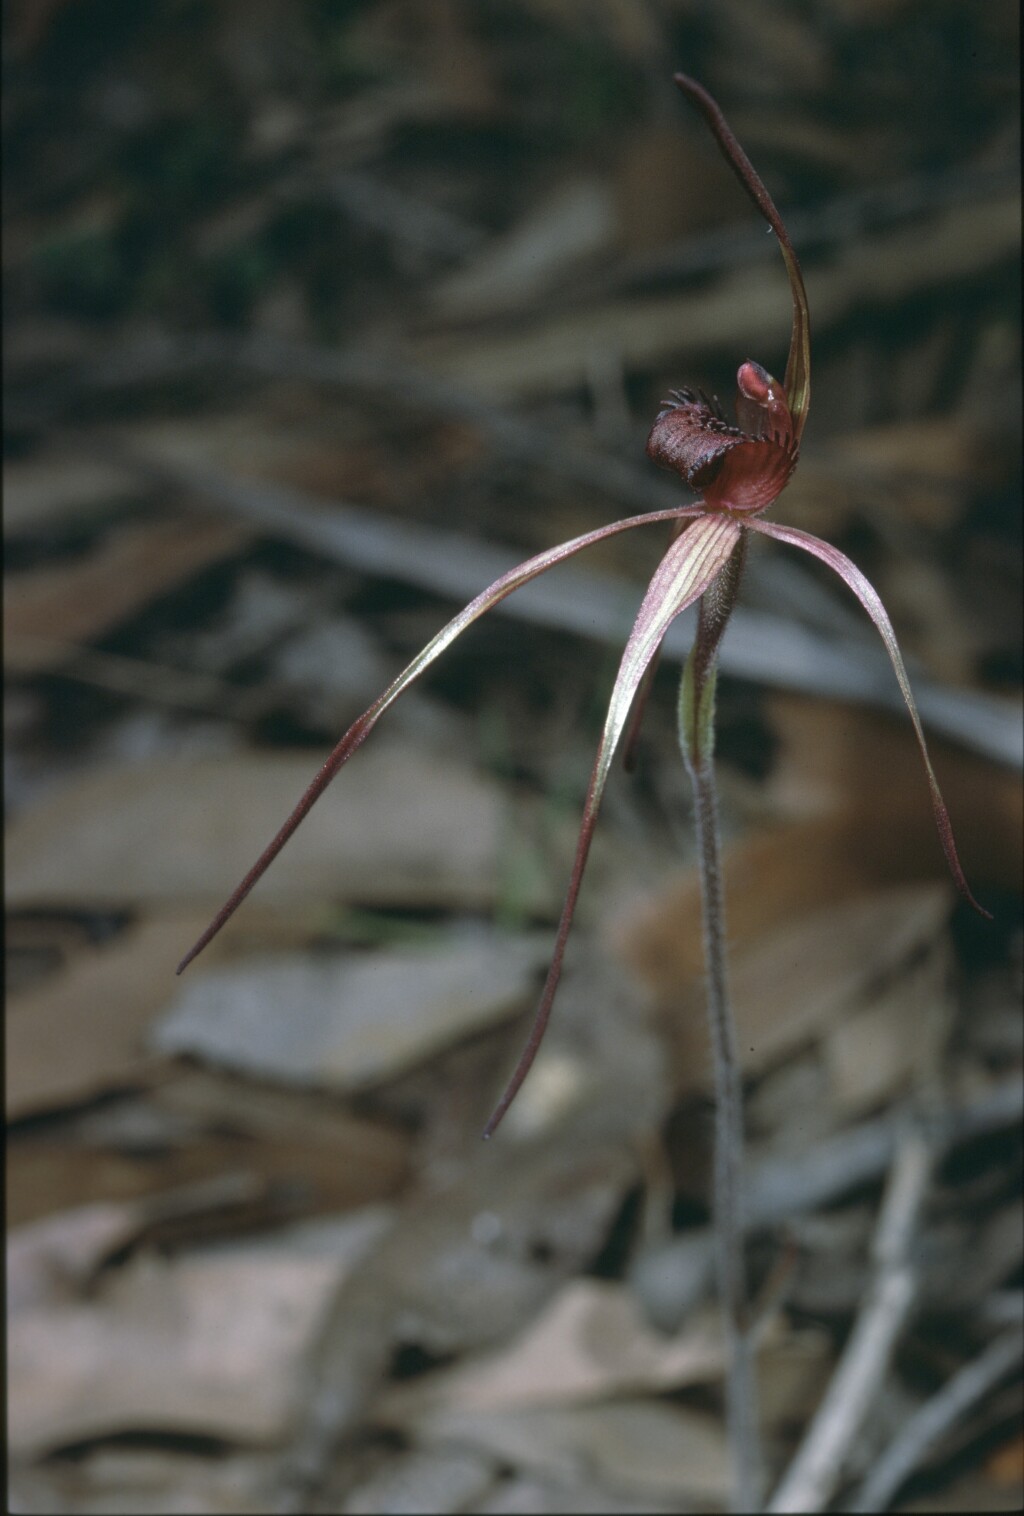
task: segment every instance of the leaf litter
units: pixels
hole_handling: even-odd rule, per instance
[[[728,891],[750,1104],[751,1267],[763,1299],[762,1408],[778,1477],[811,1422],[864,1297],[881,1185],[907,1121],[934,1128],[946,1154],[919,1224],[920,1296],[864,1446],[869,1460],[1019,1312],[1019,657],[1015,537],[1016,208],[1005,170],[1015,88],[1010,7],[940,4],[922,37],[914,7],[852,0],[826,32],[797,6],[777,17],[724,5],[700,26],[607,7],[515,5],[499,27],[435,0],[329,17],[203,13],[185,50],[163,5],[89,61],[69,7],[25,7],[13,21],[8,636],[12,986],[7,1027],[11,1504],[28,1511],[344,1509],[348,1511],[704,1510],[724,1500],[719,1344],[710,1328],[707,1099],[694,1003],[702,970],[680,795],[650,777],[675,770],[670,681],[657,683],[633,788],[611,781],[606,863],[593,874],[552,1040],[497,1144],[475,1142],[513,1053],[553,921],[574,792],[539,755],[588,746],[608,636],[628,612],[629,580],[568,579],[416,695],[266,879],[207,972],[179,992],[169,972],[199,916],[235,882],[356,706],[487,577],[487,554],[520,556],[658,496],[634,443],[687,354],[720,391],[736,346],[779,337],[762,251],[694,139],[664,115],[655,76],[682,62],[728,100],[808,232],[808,272],[823,330],[816,433],[793,491],[794,522],[873,556],[930,682],[921,710],[951,737],[936,760],[971,870],[998,899],[995,932],[984,939],[949,906],[907,735],[873,710],[819,698],[832,678],[861,702],[886,698],[831,606],[766,574],[720,684]],[[998,1386],[897,1497],[906,1508],[1019,1506],[1017,1413]],[[749,94],[751,59],[770,96]]]
[[[547,944],[524,938],[504,939],[491,932],[452,934],[425,950],[401,949],[355,956],[322,953],[250,959],[244,968],[215,969],[188,981],[152,1036],[156,1047],[167,1054],[187,1053],[235,1071],[351,1093],[393,1077],[461,1038],[482,1031],[521,1008],[534,983],[535,972],[544,966]]]

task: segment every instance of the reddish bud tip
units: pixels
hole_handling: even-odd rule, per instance
[[[741,365],[737,373],[737,385],[741,395],[750,400],[763,404],[767,404],[772,397],[773,381],[768,373],[760,364],[749,360]]]

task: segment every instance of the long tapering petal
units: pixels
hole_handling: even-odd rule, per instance
[[[738,179],[768,221],[780,244],[789,276],[794,310],[790,349],[784,383],[794,427],[794,441],[799,444],[807,414],[810,391],[810,329],[808,305],[800,266],[783,222],[765,186],[725,120],[715,99],[696,81],[680,73],[674,76],[675,83],[697,106]]]
[[[926,770],[937,831],[950,871],[960,893],[981,916],[991,920],[991,915],[976,901],[967,883],[956,850],[950,819],[931,764],[923,730],[895,633],[887,613],[875,589],[853,562],[837,548],[803,531],[777,523],[756,519],[748,523],[751,528],[775,540],[799,548],[820,559],[838,574],[861,602],[882,637],[910,714]]]
[[[702,516],[671,543],[651,581],[623,653],[588,789],[572,872],[558,928],[553,957],[529,1038],[514,1072],[483,1134],[490,1137],[510,1106],[531,1067],[545,1033],[561,973],[565,949],[603,793],[617,746],[628,721],[631,707],[646,672],[656,654],[672,621],[709,588],[739,543],[743,527],[735,519],[722,515]]]
[[[655,653],[644,674],[633,702],[623,749],[623,767],[627,773],[632,773],[635,767],[642,725],[647,703],[661,657],[660,647]],[[671,545],[688,525],[687,520],[678,520],[673,525],[667,545]]]
[[[661,521],[674,521],[699,514],[700,506],[681,506],[622,519],[536,555],[499,578],[471,602],[436,635],[368,710],[358,717],[334,749],[286,821],[177,968],[179,975],[220,931],[299,826],[321,794],[368,735],[382,714],[471,623],[528,581],[589,546],[631,528]]]

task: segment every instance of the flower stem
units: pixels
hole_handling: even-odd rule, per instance
[[[714,1159],[714,1212],[718,1280],[727,1352],[726,1406],[729,1444],[733,1463],[733,1510],[749,1512],[759,1508],[759,1454],[753,1354],[748,1320],[741,1203],[743,1148],[742,1082],[726,979],[724,917],[716,791],[711,762],[693,775],[700,867],[707,1006],[714,1067],[715,1099]]]
[[[732,1469],[732,1510],[751,1512],[760,1508],[761,1478],[753,1347],[748,1315],[741,1194],[743,1154],[743,1114],[741,1070],[727,984],[725,923],[717,797],[714,773],[714,701],[718,647],[736,598],[745,555],[745,536],[725,569],[700,602],[697,638],[683,674],[679,710],[680,744],[693,786],[700,875],[706,991],[715,1088],[714,1175],[714,1211],[718,1283],[726,1347],[726,1417]]]

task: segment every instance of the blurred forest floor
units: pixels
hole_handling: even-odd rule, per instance
[[[1018,37],[1009,0],[663,0],[384,0],[356,3],[14,0],[5,10],[5,504],[9,1501],[20,1512],[673,1512],[722,1508],[727,1482],[708,1213],[710,1115],[690,801],[674,737],[674,684],[691,622],[671,642],[647,713],[635,775],[611,780],[547,1045],[498,1137],[477,1138],[521,1044],[550,951],[603,709],[626,632],[665,537],[655,527],[617,539],[509,601],[475,628],[399,703],[204,959],[176,982],[172,967],[281,821],[334,740],[438,628],[508,564],[614,518],[679,502],[679,486],[643,461],[643,440],[666,390],[687,383],[730,398],[742,359],[783,368],[790,309],[779,251],[670,83],[681,67],[711,88],[784,213],[807,276],[814,334],[813,401],[803,458],[776,514],[847,549],[877,586],[903,640],[968,876],[995,921],[973,919],[948,885],[914,740],[881,646],[842,586],[778,551],[756,551],[723,655],[719,747],[733,977],[748,1092],[750,1267],[758,1299],[765,1457],[775,1486],[805,1439],[837,1438],[823,1505],[913,1511],[1021,1508],[1021,867]],[[857,1319],[877,1330],[860,1414],[824,1430],[813,1419]]]

